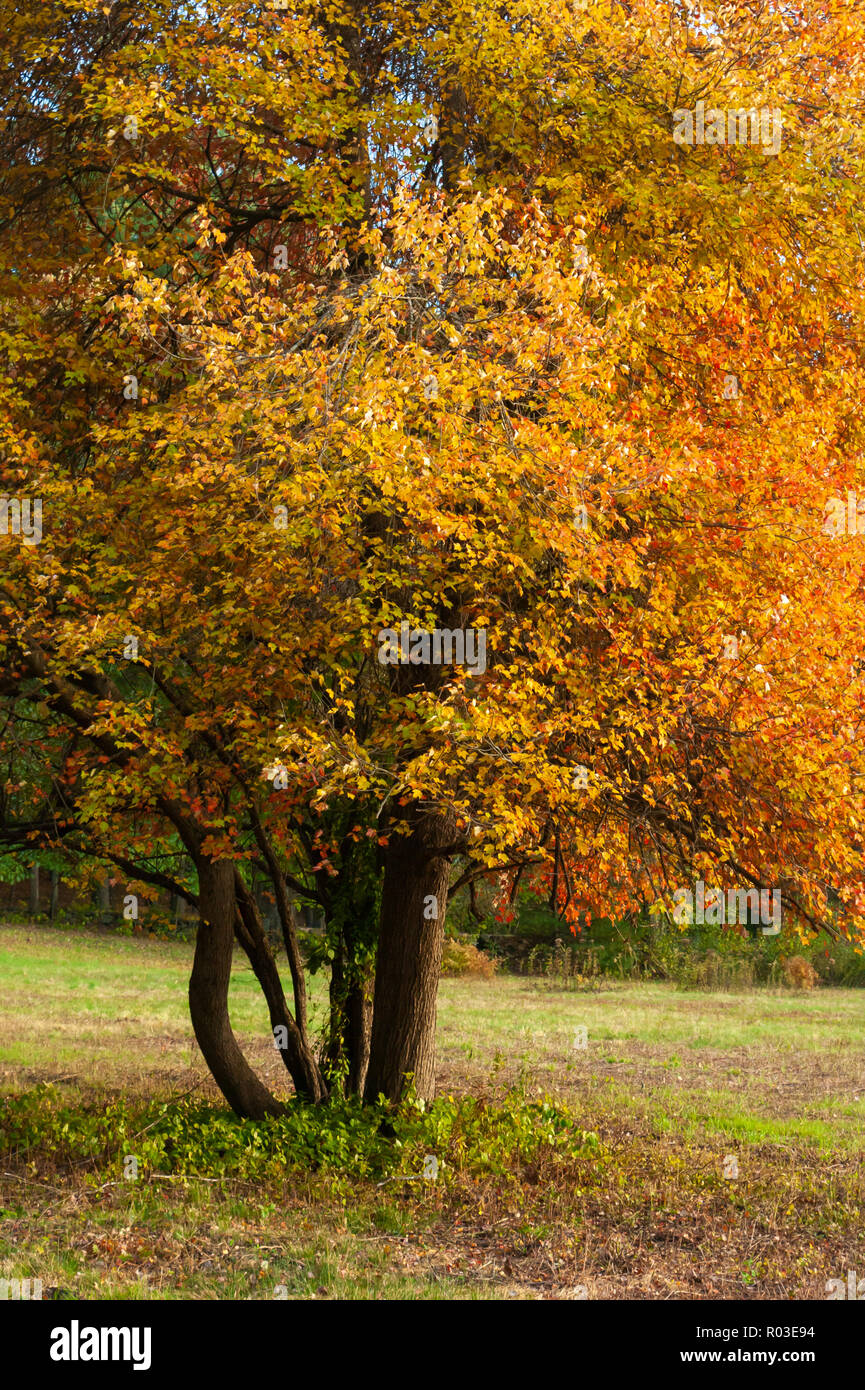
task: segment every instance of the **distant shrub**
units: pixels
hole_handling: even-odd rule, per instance
[[[783,967],[786,982],[793,988],[812,989],[819,983],[819,976],[813,965],[802,955],[794,955],[784,960]]]
[[[472,944],[451,939],[445,941],[441,969],[442,976],[450,978],[454,977],[469,976],[490,979],[494,976],[497,968],[497,961]]]
[[[825,937],[820,937],[808,951],[808,956],[818,975],[824,983],[851,987],[865,987],[865,952],[858,950],[847,940],[826,941]]]

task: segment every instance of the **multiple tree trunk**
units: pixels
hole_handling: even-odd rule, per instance
[[[246,953],[267,1002],[275,1040],[298,1095],[316,1103],[328,1098],[327,1066],[345,1090],[373,1102],[381,1095],[396,1102],[410,1085],[419,1097],[430,1100],[435,1090],[435,1036],[437,995],[454,828],[452,815],[414,813],[400,830],[394,830],[385,852],[373,994],[372,969],[354,950],[352,922],[344,924],[331,968],[331,1031],[321,1062],[315,1057],[307,1032],[306,1007],[292,1015],[255,899],[232,861],[197,857],[200,920],[189,987],[189,1006],[195,1037],[217,1085],[238,1115],[254,1119],[281,1113],[284,1106],[259,1079],[244,1057],[229,1021],[228,998],[234,939]]]

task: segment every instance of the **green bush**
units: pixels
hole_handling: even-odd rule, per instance
[[[477,1175],[506,1173],[545,1150],[564,1157],[574,1157],[599,1148],[596,1134],[579,1129],[569,1107],[549,1100],[529,1101],[519,1092],[508,1092],[497,1105],[472,1098],[440,1097],[428,1106],[409,1097],[399,1107],[363,1106],[356,1099],[336,1099],[322,1107],[291,1101],[284,1115],[257,1122],[241,1120],[213,1104],[190,1100],[136,1105],[119,1098],[97,1108],[81,1108],[58,1104],[53,1086],[39,1086],[27,1094],[7,1100],[0,1123],[5,1162],[14,1162],[26,1152],[32,1166],[41,1155],[56,1170],[89,1168],[92,1181],[122,1180],[124,1156],[137,1156],[139,1180],[158,1175],[229,1179],[260,1183],[277,1180],[290,1170],[318,1171],[358,1178],[421,1177],[427,1155],[436,1156],[442,1178],[457,1171]]]

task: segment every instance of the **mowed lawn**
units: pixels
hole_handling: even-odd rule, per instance
[[[565,1100],[601,1146],[576,1179],[557,1185],[529,1166],[498,1181],[454,1188],[277,1175],[265,1191],[225,1181],[102,1182],[53,1167],[48,1152],[0,1154],[0,1277],[39,1276],[56,1296],[241,1298],[294,1297],[489,1298],[824,1298],[826,1279],[865,1274],[863,1159],[865,1120],[865,990],[761,990],[732,994],[685,992],[666,984],[604,982],[592,990],[565,989],[546,979],[442,980],[439,1013],[439,1090],[497,1101],[508,1089]],[[14,1095],[50,1082],[57,1101],[96,1105],[118,1095],[144,1099],[194,1096],[219,1102],[189,1027],[186,999],[191,944],[39,928],[1,927],[0,932],[0,1095]],[[260,991],[243,957],[237,957],[232,982],[232,1021],[250,1060],[278,1093],[288,1094]],[[323,1018],[324,979],[312,978],[313,1017]]]

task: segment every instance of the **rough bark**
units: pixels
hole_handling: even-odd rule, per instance
[[[200,889],[200,919],[189,986],[189,1006],[195,1037],[213,1077],[232,1109],[241,1117],[255,1119],[282,1113],[285,1108],[260,1081],[246,1061],[231,1028],[228,1011],[228,997],[236,913],[233,864],[229,861],[217,861],[201,858],[197,861]]]
[[[380,1094],[395,1102],[405,1091],[407,1074],[412,1074],[417,1095],[426,1100],[432,1099],[435,1087],[435,1036],[437,997],[442,951],[450,859],[442,850],[453,841],[453,819],[448,815],[414,815],[410,834],[392,837],[386,850],[376,971],[370,1057],[364,1095],[370,1103]],[[433,900],[437,916],[431,914]]]

